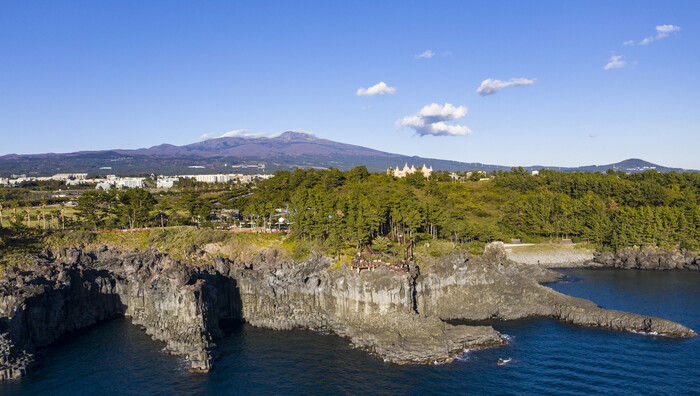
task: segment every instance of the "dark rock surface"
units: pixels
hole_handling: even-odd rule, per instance
[[[153,339],[165,342],[167,351],[188,358],[193,369],[206,371],[211,368],[214,346],[212,339],[224,334],[219,327],[219,319],[240,319],[240,300],[236,294],[235,280],[218,274],[184,268],[166,256],[154,251],[138,252],[123,252],[116,250],[102,249],[87,253],[76,250],[61,250],[27,271],[8,270],[0,280],[0,379],[14,378],[25,374],[36,349],[50,344],[62,335],[118,315],[131,316],[133,323],[143,326]]]
[[[618,330],[654,333],[683,337],[694,336],[695,332],[675,322],[636,314],[602,309],[589,300],[564,295],[540,284],[563,276],[553,271],[535,266],[518,264],[508,260],[502,242],[496,242],[489,245],[483,255],[461,264],[461,259],[455,256],[443,261],[418,282],[418,306],[420,311],[446,320],[457,319],[477,320],[492,319],[512,320],[530,317],[550,317],[580,325],[605,327]]]
[[[700,270],[700,253],[694,253],[675,249],[643,248],[630,247],[619,250],[613,253],[609,252],[595,253],[590,265],[626,269],[665,270],[671,270],[675,269],[684,270]]]
[[[193,370],[209,371],[215,356],[215,340],[223,335],[227,324],[238,321],[273,329],[305,328],[332,332],[348,339],[355,345],[394,363],[448,362],[464,349],[494,346],[505,343],[491,326],[450,325],[446,319],[515,319],[533,316],[547,316],[582,325],[601,326],[619,330],[653,332],[683,337],[696,335],[692,330],[671,321],[599,308],[592,302],[563,295],[539,284],[558,280],[562,275],[540,267],[517,264],[507,259],[503,245],[494,242],[481,257],[469,259],[466,255],[456,255],[438,260],[420,268],[414,265],[409,272],[400,272],[381,267],[374,271],[354,272],[346,268],[330,269],[331,261],[327,257],[315,256],[301,262],[287,261],[268,249],[249,262],[235,262],[217,257],[205,266],[186,265],[154,250],[128,252],[107,247],[88,252],[65,249],[43,255],[37,264],[22,271],[9,269],[0,279],[0,380],[24,375],[33,360],[36,349],[48,345],[64,334],[117,315],[127,315],[155,339],[165,342],[167,351],[188,358]]]

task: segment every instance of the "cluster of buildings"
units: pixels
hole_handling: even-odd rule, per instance
[[[267,179],[274,175],[255,174],[257,175],[231,174],[203,174],[201,175],[194,175],[160,176],[156,177],[156,188],[161,189],[168,189],[173,187],[175,183],[183,179],[192,179],[197,182],[216,184],[237,183],[249,183],[258,180]],[[97,188],[109,189],[112,188],[143,188],[144,184],[145,178],[125,177],[107,176],[106,179],[97,184]]]
[[[68,186],[83,184],[87,179],[87,173],[64,173],[60,174],[56,174],[52,176],[44,177],[28,177],[24,174],[18,175],[13,175],[9,178],[4,178],[0,177],[0,186],[19,186],[21,182],[36,181],[64,181]]]
[[[0,178],[0,186],[9,187],[18,187],[22,182],[35,181],[64,181],[68,186],[83,185],[94,185],[96,189],[109,190],[114,188],[118,189],[131,188],[142,188],[146,187],[145,182],[147,178],[143,177],[122,177],[114,175],[108,175],[102,178],[87,179],[87,173],[64,173],[46,177],[28,177],[25,175],[13,175],[9,178]],[[204,174],[204,175],[150,176],[156,180],[156,187],[160,189],[165,189],[172,188],[176,182],[182,179],[192,179],[198,182],[211,183],[247,183],[272,177],[274,175],[260,174],[247,175],[241,174]]]
[[[107,175],[105,179],[94,179],[94,182],[96,182],[96,189],[109,190],[113,188],[119,189],[130,188],[144,188],[144,182],[146,178],[142,177],[118,177],[114,175]]]
[[[424,163],[423,168],[416,168],[413,164],[409,169],[407,162],[403,168],[404,169],[399,169],[398,165],[395,169],[389,168],[386,174],[401,178],[406,177],[407,175],[415,173],[419,171],[421,172],[425,178],[429,178],[433,171],[432,166],[428,168]]]
[[[274,175],[256,174],[251,175],[237,174],[204,174],[202,175],[182,175],[171,177],[162,177],[165,178],[169,178],[173,179],[186,178],[193,179],[198,182],[213,183],[233,183],[237,182],[242,183],[249,183],[255,180],[271,178]]]

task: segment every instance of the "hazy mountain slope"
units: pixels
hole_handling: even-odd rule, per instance
[[[390,167],[402,166],[406,163],[417,166],[427,165],[436,169],[452,171],[479,170],[491,171],[500,169],[507,170],[510,166],[462,162],[402,155],[384,152],[360,146],[336,142],[297,132],[286,132],[278,136],[254,138],[246,137],[226,137],[207,140],[183,146],[167,144],[132,150],[123,149],[99,151],[88,151],[60,154],[52,153],[28,155],[13,154],[0,157],[0,176],[8,176],[12,174],[45,175],[66,172],[86,172],[92,174],[169,174],[231,172],[258,173],[263,171],[262,163],[266,172],[282,169],[335,167],[341,169],[348,169],[363,164],[371,171],[383,171]],[[530,166],[525,169],[534,170],[545,168],[566,171],[604,171],[611,168],[628,172],[636,172],[653,169],[663,172],[684,170],[663,167],[637,159],[630,159],[616,164],[586,166],[578,168],[564,168],[544,166]]]

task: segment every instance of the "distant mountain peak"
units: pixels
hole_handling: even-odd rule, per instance
[[[276,137],[271,138],[273,139],[284,140],[288,141],[295,140],[308,141],[317,140],[317,138],[313,135],[311,133],[295,131],[286,131]]]
[[[348,169],[364,164],[370,171],[381,172],[404,164],[425,165],[437,170],[457,171],[481,170],[485,171],[508,170],[510,166],[469,163],[389,153],[361,146],[337,142],[317,137],[310,133],[298,131],[286,131],[278,135],[270,137],[237,135],[210,139],[182,146],[163,144],[149,148],[79,152],[62,154],[11,155],[0,156],[0,176],[15,174],[42,175],[73,172],[105,173],[104,167],[109,167],[109,172],[115,174],[130,174],[147,173],[178,174],[191,171],[190,165],[203,166],[202,172],[236,172],[242,169],[239,165],[263,164],[267,172],[279,169],[312,168],[329,168]],[[531,166],[523,168],[529,171],[545,168],[564,171],[604,172],[610,169],[633,173],[653,170],[664,172],[685,170],[664,167],[636,158],[632,158],[608,165],[593,165],[574,168],[543,166]]]

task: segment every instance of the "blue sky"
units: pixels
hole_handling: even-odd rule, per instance
[[[0,1],[0,154],[58,152],[98,149],[148,147],[162,143],[185,144],[236,130],[272,134],[288,130],[311,131],[319,137],[397,153],[492,164],[573,166],[611,163],[634,156],[668,166],[700,169],[700,32],[700,1],[643,1],[414,2],[400,1],[331,2],[51,1]],[[519,83],[485,96],[476,91],[487,79]],[[358,90],[370,88],[383,81],[386,85],[369,90],[376,95],[358,95]]]

